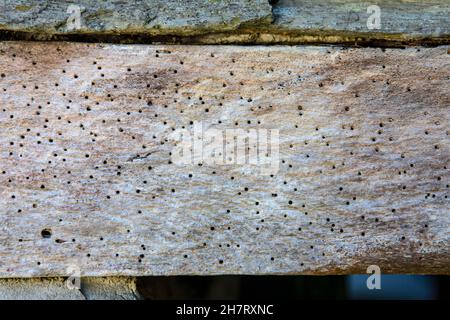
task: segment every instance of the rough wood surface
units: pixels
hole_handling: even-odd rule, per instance
[[[133,300],[142,299],[136,288],[137,283],[136,279],[131,277],[90,277],[79,279],[80,289],[72,285],[68,285],[69,278],[59,278],[21,278],[17,279],[13,278],[4,279],[0,279],[0,300]]]
[[[71,14],[66,11],[73,1],[8,0],[0,3],[0,40],[58,40],[131,43],[236,44],[246,43],[257,44],[282,44],[331,43],[384,46],[417,45],[446,45],[450,43],[450,5],[448,1],[440,0],[380,0],[375,3],[368,1],[344,0],[290,0],[270,1],[274,5],[269,5],[269,0],[210,0],[188,1],[173,0],[123,1],[102,1],[82,0],[75,3],[80,7],[81,29],[73,30],[67,23]],[[369,29],[367,23],[373,12],[367,9],[372,5],[377,5],[380,10],[380,29]]]
[[[350,49],[323,47],[163,46],[4,42],[0,44],[0,277],[10,277],[67,275],[69,269],[78,268],[83,275],[263,274],[331,274],[364,272],[370,264],[380,265],[382,272],[446,274],[450,273],[449,236],[449,163],[450,71],[448,47],[425,49]],[[279,130],[279,169],[272,175],[259,174],[258,166],[238,165],[178,164],[171,160],[178,143],[172,134],[181,128],[191,130],[197,121],[206,129],[262,129]]]
[[[331,30],[338,31],[371,33],[374,37],[376,33],[393,34],[402,34],[406,37],[423,36],[437,36],[450,35],[450,2],[440,0],[385,0],[375,1],[335,0],[318,1],[314,0],[280,0],[274,7],[275,26],[287,30],[301,30],[322,31]],[[380,10],[380,29],[368,29],[367,22],[373,11],[367,12],[370,5],[377,5]]]
[[[234,30],[243,25],[249,26],[261,23],[270,23],[272,19],[271,8],[267,0],[199,0],[194,1],[174,0],[129,0],[125,1],[109,0],[105,1],[89,0],[72,1],[50,0],[1,0],[0,5],[0,29],[15,31],[36,32],[46,34],[60,34],[101,33],[146,32],[150,34],[164,35],[168,34],[191,35],[206,32],[225,31]],[[73,30],[67,22],[72,15],[68,7],[75,4],[80,10],[81,25],[79,29]]]

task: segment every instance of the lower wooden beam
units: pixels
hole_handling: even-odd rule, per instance
[[[0,279],[0,300],[135,300],[142,299],[136,288],[136,278],[130,277],[97,277],[77,279],[56,277],[57,278],[22,278]]]
[[[331,274],[364,273],[369,265],[378,265],[383,273],[449,274],[449,136],[450,74],[448,47],[396,49],[345,49],[337,47],[160,46],[57,43],[4,42],[0,44],[0,277],[66,276],[75,270],[83,276],[207,274]]]

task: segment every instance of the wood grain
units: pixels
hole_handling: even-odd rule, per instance
[[[376,34],[395,35],[406,38],[423,37],[437,37],[450,35],[450,5],[447,1],[435,0],[381,0],[376,2],[347,0],[280,0],[274,6],[273,12],[275,21],[273,27],[282,29],[286,31],[291,30],[316,31],[324,34],[328,31],[355,33],[366,33],[368,37],[377,37]],[[380,11],[380,28],[368,29],[367,22],[373,11],[367,9],[372,5],[377,5]]]
[[[194,1],[172,0],[149,0],[145,1],[133,0],[122,1],[110,0],[99,1],[93,0],[66,1],[44,0],[9,0],[0,2],[0,30],[32,32],[49,36],[53,34],[114,33],[137,33],[144,32],[155,35],[169,34],[188,35],[208,32],[234,30],[242,25],[250,26],[261,23],[268,24],[272,21],[271,8],[267,0],[198,0]],[[80,13],[80,26],[74,29],[69,22],[76,12]],[[74,5],[78,7],[77,11],[68,8]]]
[[[68,1],[40,0],[13,0],[0,2],[0,40],[47,40],[122,43],[211,44],[332,44],[385,47],[420,45],[434,46],[450,44],[450,3],[444,0],[379,0],[375,3],[368,1],[342,0],[283,0],[275,1],[261,0],[208,0],[186,1],[177,0],[119,1],[104,0],[106,1],[79,0],[76,4]],[[367,9],[372,5],[377,5],[380,11],[380,25],[369,29],[367,22],[373,17],[372,11]],[[78,5],[80,14],[80,26],[74,29],[70,22],[74,15],[67,11],[70,5]]]
[[[371,264],[379,265],[383,273],[415,273],[450,274],[449,235],[449,164],[450,72],[448,47],[396,49],[347,49],[336,47],[278,47],[113,45],[64,43],[2,42],[0,46],[0,277],[56,276],[67,275],[74,266],[85,276],[128,275],[223,274],[342,274],[362,272]],[[206,129],[262,129],[279,130],[279,170],[272,175],[260,174],[257,167],[238,165],[176,164],[171,159],[177,143],[172,134],[182,128],[190,130],[197,121]]]

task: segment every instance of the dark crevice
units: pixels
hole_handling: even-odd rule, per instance
[[[450,36],[408,39],[402,39],[401,34],[397,37],[391,36],[387,39],[381,34],[349,33],[333,31],[325,32],[302,31],[288,32],[276,30],[253,28],[255,29],[242,29],[228,32],[199,34],[195,35],[154,35],[143,33],[85,33],[57,34],[4,30],[0,30],[0,41],[61,41],[95,43],[140,44],[178,44],[213,45],[217,44],[240,45],[334,45],[354,47],[402,48],[412,46],[434,47],[444,45],[450,45]]]

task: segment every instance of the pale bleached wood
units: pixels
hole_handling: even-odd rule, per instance
[[[429,49],[351,49],[316,47],[163,46],[12,42],[0,44],[1,73],[0,86],[0,277],[10,277],[67,275],[69,267],[78,266],[83,275],[268,274],[332,274],[364,272],[370,264],[378,264],[383,272],[449,274],[449,117],[450,87],[448,46]],[[170,137],[174,129],[191,128],[190,121],[202,121],[205,129],[250,128],[278,129],[280,133],[280,169],[272,178],[245,166],[178,165],[170,162],[176,141]]]

